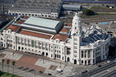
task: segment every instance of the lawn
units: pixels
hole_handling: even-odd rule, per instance
[[[8,73],[4,72],[0,72],[0,77],[22,77],[20,76],[15,75]]]

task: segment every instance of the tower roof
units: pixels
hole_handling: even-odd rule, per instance
[[[81,34],[81,22],[80,13],[75,13],[75,16],[73,17],[72,24],[72,30],[71,35],[76,34],[74,33]]]

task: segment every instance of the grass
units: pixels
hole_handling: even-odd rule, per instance
[[[89,9],[93,10],[95,12],[115,12],[116,10],[115,6],[114,8],[110,8],[103,6],[94,6]]]
[[[20,76],[15,75],[8,73],[4,72],[0,72],[0,77],[22,77]]]

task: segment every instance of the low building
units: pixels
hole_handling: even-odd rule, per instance
[[[63,4],[62,9],[70,11],[80,11],[81,9],[81,5],[77,5],[73,4],[74,5],[68,4]]]
[[[17,0],[15,4],[12,8],[8,10],[8,13],[12,15],[24,15],[29,16],[40,17],[51,18],[55,18],[59,17],[61,7],[63,3],[63,1],[61,0]]]
[[[108,53],[110,42],[110,36],[97,26],[92,26],[91,28],[87,28],[81,27],[81,20],[79,14],[76,13],[72,21],[72,25],[67,24],[63,24],[63,22],[45,19],[40,18],[26,17],[25,16],[23,17],[19,16],[14,19],[13,22],[6,26],[5,26],[4,30],[1,31],[1,39],[0,41],[3,42],[3,47],[8,48],[10,48],[14,50],[24,52],[31,53],[48,57],[54,59],[58,59],[67,62],[69,62],[80,65],[87,65],[94,64],[100,61],[105,59],[108,55]],[[51,29],[52,26],[55,29]]]

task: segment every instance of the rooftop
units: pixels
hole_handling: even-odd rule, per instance
[[[10,29],[15,32],[19,30],[21,28],[18,26],[11,25],[7,27],[6,30]]]
[[[99,40],[106,40],[108,37],[109,36],[100,29],[96,29],[98,28],[92,26],[91,28],[86,28],[82,31],[84,31],[83,35],[84,35],[82,39],[82,44],[83,46],[88,45],[91,43],[93,43]]]
[[[20,20],[16,21],[16,23],[20,24],[24,23],[24,20]]]
[[[67,24],[67,26],[71,26],[72,28],[72,24]]]
[[[63,1],[61,0],[17,0],[14,6],[16,6],[11,8],[10,7],[10,11],[14,12],[18,11],[16,12],[23,12],[36,13],[51,13],[49,14],[54,13],[59,13],[60,9],[61,6]]]
[[[47,19],[39,18],[31,17],[27,19],[24,23],[24,24],[35,25],[39,27],[39,26],[47,28],[55,29],[55,28],[59,23],[60,21],[51,20]]]
[[[68,33],[70,30],[70,28],[67,28],[63,27],[63,29],[59,32],[64,32]]]
[[[65,42],[68,37],[68,35],[62,34],[56,34],[53,38],[53,40],[59,39],[60,41],[64,41]]]
[[[24,30],[22,30],[18,33],[31,36],[42,38],[49,39],[51,38],[51,35],[44,34],[40,33],[33,32]]]
[[[22,17],[25,19],[26,19],[30,18],[27,16]]]
[[[63,4],[62,8],[64,9],[73,10],[80,10],[81,6],[79,5],[72,4],[74,5],[70,4]]]

